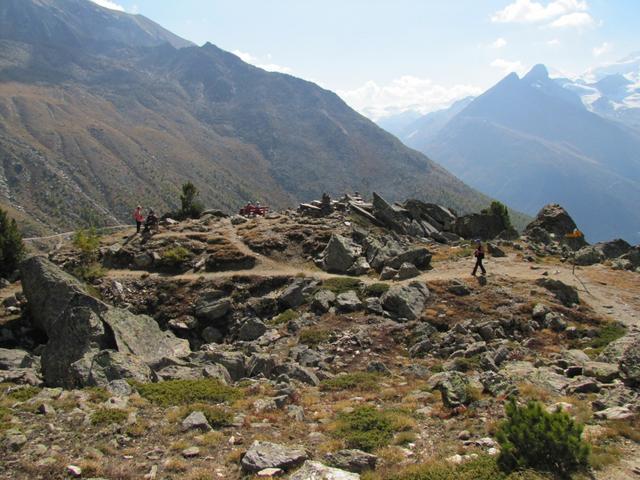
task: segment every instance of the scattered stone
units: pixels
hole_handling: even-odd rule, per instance
[[[251,341],[256,340],[266,333],[267,327],[263,322],[256,318],[248,318],[242,325],[238,333],[238,339],[242,341]]]
[[[288,470],[297,466],[304,462],[308,457],[304,450],[285,446],[269,442],[259,441],[254,442],[242,459],[241,464],[244,470],[251,473],[260,471],[269,468],[280,468],[284,470]],[[302,479],[307,477],[298,477]]]
[[[182,422],[182,429],[186,431],[191,430],[200,430],[204,432],[212,431],[212,429],[207,419],[202,411],[194,411],[187,416]]]
[[[290,477],[290,480],[359,480],[361,475],[326,466],[321,463],[312,461],[306,461],[302,467]]]
[[[378,459],[377,456],[355,449],[347,449],[325,455],[325,459],[329,465],[352,472],[359,473],[369,470],[375,470]]]
[[[621,406],[619,407],[614,407],[610,408],[594,413],[595,418],[607,420],[628,420],[634,418],[636,414],[627,407],[625,406]]]
[[[487,245],[487,250],[489,254],[493,257],[497,258],[506,257],[506,253],[496,245],[493,243],[489,242]]]
[[[459,280],[453,280],[447,288],[448,292],[458,296],[466,296],[472,293],[469,288],[466,284]]]
[[[548,290],[566,307],[571,307],[575,304],[579,304],[580,302],[578,294],[575,288],[566,284],[561,281],[547,278],[541,278],[535,281],[536,285],[540,286]]]
[[[200,455],[200,448],[193,446],[195,447],[190,447],[185,449],[181,452],[183,457],[186,458],[192,458],[196,457]]]
[[[73,465],[67,465],[66,470],[68,474],[75,478],[79,478],[82,477],[82,470],[79,466]]]
[[[469,380],[465,374],[455,371],[450,371],[437,374],[431,377],[428,381],[429,386],[433,389],[438,389],[441,393],[444,406],[448,408],[455,408],[461,406],[468,405],[471,401],[469,394]]]
[[[279,468],[268,468],[260,471],[255,475],[260,478],[271,478],[283,475],[285,471]]]
[[[420,275],[420,272],[416,266],[411,263],[405,262],[400,267],[397,274],[397,280],[404,280],[416,277]]]
[[[336,306],[339,311],[346,312],[351,312],[356,311],[362,308],[362,303],[355,291],[351,290],[346,292],[339,294],[336,299]]]
[[[397,319],[404,318],[409,320],[413,320],[419,317],[424,309],[427,301],[430,297],[430,293],[426,285],[422,282],[414,281],[407,285],[392,285],[389,290],[382,295],[381,300],[384,309],[392,314]]]

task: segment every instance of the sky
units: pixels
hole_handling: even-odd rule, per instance
[[[283,72],[308,80],[337,93],[353,108],[375,120],[388,115],[413,110],[424,113],[446,107],[458,99],[481,93],[512,71],[522,75],[535,64],[544,63],[554,75],[579,76],[598,66],[616,61],[640,49],[640,0],[179,0],[92,0],[106,7],[146,16],[173,32],[199,45],[209,42],[267,70]]]

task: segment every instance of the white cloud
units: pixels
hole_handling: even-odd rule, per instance
[[[610,51],[612,46],[613,45],[608,42],[604,42],[601,46],[597,47],[594,47],[592,51],[595,57],[599,57],[606,53]]]
[[[245,62],[271,72],[276,72],[290,74],[294,71],[291,68],[283,66],[270,62],[269,62],[272,58],[271,54],[267,54],[267,62],[262,61],[260,58],[254,56],[249,53],[238,50],[233,50],[232,54],[233,53]]]
[[[479,95],[484,90],[472,85],[456,85],[449,87],[436,84],[429,79],[406,75],[381,86],[373,81],[368,81],[361,86],[351,90],[338,90],[337,92],[350,106],[366,116],[374,120],[387,116],[410,110],[418,111],[423,114],[450,106],[454,102],[466,97]]]
[[[503,38],[501,37],[497,39],[490,45],[491,47],[492,48],[499,49],[504,47],[507,45],[507,41]]]
[[[519,61],[511,61],[499,58],[491,62],[490,66],[496,68],[501,69],[505,75],[514,72],[519,75],[523,75],[527,70],[525,66]]]
[[[124,7],[110,0],[90,0],[94,3],[100,6],[105,8],[122,12],[126,12],[125,11]]]
[[[562,16],[551,23],[550,26],[556,28],[565,28],[586,27],[590,27],[596,24],[593,18],[590,14],[583,12],[577,12]]]
[[[589,6],[586,0],[556,0],[548,2],[546,5],[540,2],[531,0],[516,0],[491,16],[491,21],[497,23],[541,23],[552,22],[551,26],[585,26],[585,22],[593,23],[593,18],[585,11],[589,10]]]
[[[556,38],[555,38],[546,42],[547,45],[550,46],[556,46],[560,45],[561,41]]]

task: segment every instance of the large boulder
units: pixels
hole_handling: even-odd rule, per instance
[[[140,365],[151,367],[165,358],[185,356],[190,352],[188,341],[176,338],[170,331],[162,331],[153,318],[143,315],[135,315],[128,311],[112,307],[89,295],[82,284],[43,257],[30,257],[21,266],[23,288],[34,325],[48,337],[48,341],[42,353],[42,370],[45,383],[51,386],[62,386],[70,388],[101,384],[103,379],[111,380],[128,377],[140,378],[139,372],[144,371],[146,379],[148,371]],[[104,350],[112,352],[116,360],[109,360],[103,367],[98,360],[105,357]],[[101,368],[108,373],[96,374],[94,368]]]
[[[409,320],[413,320],[419,317],[423,311],[427,301],[430,297],[430,293],[426,285],[423,282],[415,281],[405,285],[394,285],[386,292],[382,295],[381,300],[384,309],[396,318],[403,318]]]
[[[333,234],[330,239],[325,250],[321,253],[322,261],[322,268],[328,272],[344,274],[348,272],[362,253],[361,248],[348,239],[338,234]]]
[[[303,466],[290,477],[290,480],[359,480],[361,475],[326,466],[321,463],[313,461],[306,461]]]
[[[550,291],[564,306],[569,307],[580,303],[579,296],[575,288],[562,282],[563,281],[546,278],[541,278],[535,281],[536,285],[540,286]]]
[[[303,463],[308,457],[307,453],[302,449],[289,447],[269,442],[261,441],[254,441],[242,459],[241,462],[242,467],[246,472],[255,473],[268,468],[279,468],[285,470],[293,468]]]
[[[601,251],[595,246],[586,246],[575,252],[573,261],[576,265],[583,266],[587,266],[596,264],[602,262],[605,258]]]
[[[474,214],[465,215],[456,219],[453,230],[458,235],[466,239],[477,239],[490,240],[495,238],[508,228],[502,216],[491,213],[472,213]]]
[[[360,473],[369,470],[375,470],[378,459],[378,456],[356,449],[346,449],[335,452],[326,454],[325,459],[329,465],[352,472]]]
[[[577,230],[577,226],[571,217],[564,208],[557,204],[549,204],[542,208],[535,218],[525,229],[524,234],[528,236],[537,229],[543,230],[550,235],[553,240],[558,241],[563,241],[567,235]],[[571,239],[570,244],[577,250],[587,244],[583,237],[580,239]]]
[[[444,406],[448,408],[455,408],[461,406],[468,405],[472,400],[470,394],[469,381],[466,375],[460,372],[454,371],[450,371],[437,374],[431,377],[428,382],[429,386],[433,389],[440,390]]]
[[[612,259],[620,257],[625,254],[631,251],[632,247],[629,243],[622,239],[616,239],[606,242],[601,242],[594,245],[595,248],[597,248],[605,259]]]
[[[398,233],[404,234],[407,233],[406,223],[408,219],[408,212],[401,207],[389,204],[386,200],[376,193],[374,191],[373,196],[373,214],[385,227]]]
[[[627,346],[620,359],[619,364],[620,374],[625,383],[634,386],[640,386],[640,336],[636,336]]]

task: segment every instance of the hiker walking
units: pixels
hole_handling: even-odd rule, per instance
[[[144,216],[142,212],[142,208],[139,204],[135,209],[133,215],[134,219],[136,223],[136,233],[140,233],[140,231],[142,224],[144,220]]]
[[[474,254],[476,261],[472,274],[472,275],[476,277],[477,269],[480,268],[483,276],[486,275],[486,271],[482,263],[485,255],[483,246],[481,240],[477,239],[476,242],[476,251],[475,249]]]

